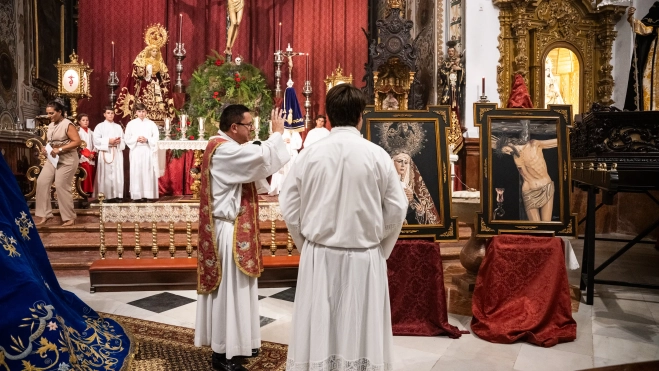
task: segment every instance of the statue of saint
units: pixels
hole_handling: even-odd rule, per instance
[[[635,8],[631,6],[628,10],[628,21],[631,25],[634,32],[634,39],[635,43],[632,58],[624,109],[631,111],[647,111],[659,109],[659,92],[653,82],[659,81],[659,56],[656,55],[657,41],[657,33],[659,29],[659,1],[655,1],[646,16],[640,20],[634,19]]]
[[[392,92],[388,92],[387,96],[382,102],[382,110],[398,110],[399,108],[399,103],[397,99],[394,96]]]
[[[230,23],[227,33],[227,41],[226,48],[224,52],[227,55],[231,55],[233,46],[237,37],[238,31],[243,14],[244,6],[244,0],[227,0],[228,11]]]
[[[167,66],[162,57],[161,50],[167,40],[167,31],[160,25],[153,25],[146,30],[145,37],[146,47],[138,54],[133,63],[133,68],[119,94],[115,107],[115,112],[122,119],[128,117],[127,121],[135,117],[134,105],[141,102],[146,108],[148,118],[154,121],[162,121],[167,117],[174,117],[173,99],[171,98],[170,79]]]
[[[442,62],[439,71],[440,79],[440,83],[442,87],[442,92],[440,98],[441,104],[449,104],[453,110],[457,109],[459,113],[462,111],[463,99],[463,89],[465,81],[464,66],[462,59],[464,53],[458,54],[455,48],[457,43],[453,40],[446,43],[448,47],[447,52],[448,57]]]

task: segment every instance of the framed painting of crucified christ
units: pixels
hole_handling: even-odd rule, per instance
[[[499,109],[495,103],[475,103],[474,108],[475,125],[480,128],[481,138],[481,201],[482,211],[477,217],[476,223],[478,236],[487,236],[505,233],[525,233],[574,236],[577,230],[575,218],[570,212],[570,184],[569,131],[572,113],[570,105],[552,105],[545,109]]]

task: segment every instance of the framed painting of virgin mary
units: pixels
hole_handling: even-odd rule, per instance
[[[447,144],[445,140],[448,128],[449,106],[430,106],[426,111],[416,110],[397,111],[399,110],[376,111],[373,106],[366,106],[363,117],[362,135],[370,141],[382,147],[390,156],[408,200],[408,210],[400,238],[420,238],[447,241],[459,239],[456,219],[451,217],[450,202],[450,173]]]

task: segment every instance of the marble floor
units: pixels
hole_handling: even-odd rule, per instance
[[[579,370],[619,364],[659,360],[659,291],[597,285],[594,305],[589,306],[582,302],[574,314],[578,327],[576,341],[557,345],[551,348],[543,348],[525,343],[507,345],[488,343],[471,334],[463,335],[459,340],[442,337],[394,337],[394,370],[408,371],[449,370]],[[84,273],[76,274],[57,272],[62,287],[75,293],[95,310],[175,325],[194,328],[197,295],[194,291],[89,293],[89,277]],[[262,340],[288,344],[295,289],[291,288],[259,289]],[[653,245],[645,244],[636,246],[597,277],[659,284],[659,252]],[[620,242],[598,242],[596,261],[601,262],[621,246]],[[449,308],[449,323],[468,331],[471,317],[452,313],[464,313]],[[573,244],[577,256],[581,257],[583,241],[574,239]],[[578,284],[579,271],[570,271],[570,284]]]

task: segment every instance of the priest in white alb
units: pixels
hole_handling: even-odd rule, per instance
[[[407,211],[408,203],[390,156],[380,147],[361,137],[362,115],[366,102],[364,94],[351,84],[341,84],[331,89],[326,96],[326,111],[333,128],[329,136],[302,151],[283,185],[279,198],[282,214],[291,235],[301,254],[286,369],[292,371],[321,370],[325,371],[344,370],[377,371],[391,370],[393,343],[386,260],[393,248],[400,232]]]
[[[103,193],[107,201],[120,201],[123,199],[124,183],[124,178],[123,151],[125,147],[124,135],[122,127],[118,124],[114,122],[115,113],[112,107],[107,107],[104,112],[105,121],[97,125],[93,134],[94,147],[97,152],[97,157],[96,178],[94,188],[94,197],[97,198],[99,193]]]
[[[126,144],[130,149],[129,162],[130,160],[130,195],[131,199],[136,200],[146,201],[146,199],[156,199],[159,197],[158,184],[159,173],[158,154],[158,147],[159,133],[157,125],[151,120],[147,118],[146,107],[141,103],[137,103],[135,106],[137,118],[133,119],[127,124],[124,136]]]
[[[228,105],[221,114],[219,135],[210,138],[202,160],[201,168],[200,211],[198,245],[198,295],[194,342],[196,346],[209,346],[213,349],[212,365],[215,370],[246,370],[241,364],[242,358],[257,355],[261,342],[257,279],[263,270],[258,221],[258,193],[266,193],[269,188],[265,178],[278,170],[291,159],[282,137],[284,122],[279,109],[273,111],[271,115],[273,133],[268,140],[249,142],[254,125],[248,108],[242,105]]]
[[[325,126],[326,118],[322,115],[318,115],[315,121],[316,127],[308,132],[306,137],[304,141],[304,148],[308,147],[320,140],[329,136],[330,132]]]

